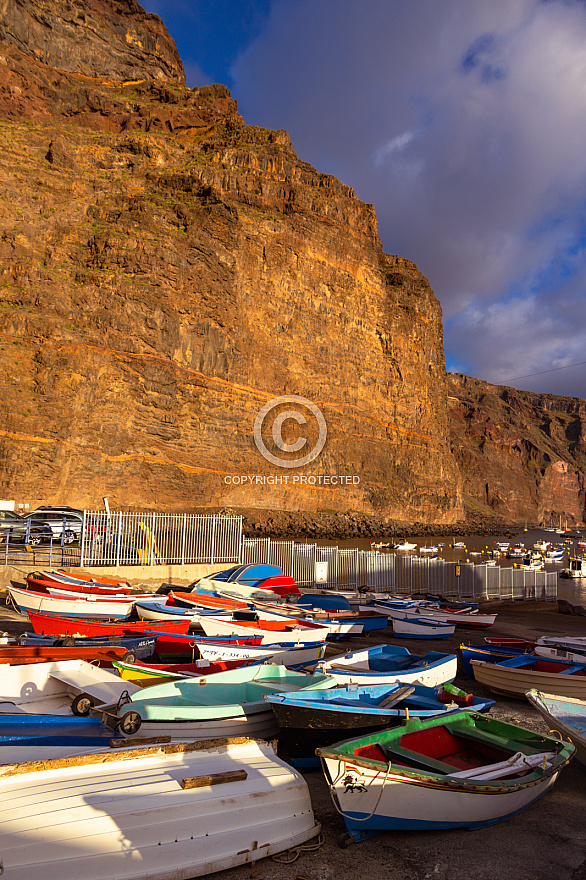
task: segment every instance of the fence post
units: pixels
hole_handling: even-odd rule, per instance
[[[155,538],[155,517],[156,515],[153,511],[151,521],[151,531],[150,554],[150,566],[154,566],[154,549],[156,545]]]
[[[216,526],[216,522],[217,516],[215,513],[213,516],[212,526],[211,547],[210,565],[214,565],[215,555],[215,548]]]
[[[81,529],[80,544],[80,567],[83,567],[84,559],[85,544],[86,524],[86,509],[84,509],[83,514]]]
[[[118,525],[116,547],[116,568],[120,567],[119,566],[120,554],[120,550],[122,535],[122,512],[120,511],[118,515]]]

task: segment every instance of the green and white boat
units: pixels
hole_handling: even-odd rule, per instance
[[[402,727],[386,730],[318,749],[333,799],[346,824],[349,843],[382,831],[430,830],[485,827],[503,821],[524,810],[546,793],[574,753],[574,745],[474,712],[460,712],[448,718],[439,716],[429,720],[411,719]]]

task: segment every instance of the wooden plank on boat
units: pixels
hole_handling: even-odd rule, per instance
[[[135,746],[150,745],[159,743],[160,744],[171,743],[171,735],[166,735],[164,736],[158,736],[128,739],[129,738],[111,739],[109,744],[110,748],[118,748],[127,747],[130,745]]]
[[[240,769],[241,770],[229,771],[182,779],[180,788],[185,789],[197,788],[219,784],[223,784],[236,781],[242,781],[246,779],[248,775],[246,770]]]
[[[414,693],[415,689],[413,686],[405,686],[400,688],[395,692],[381,701],[378,705],[378,708],[389,708]]]
[[[369,668],[365,666],[361,667],[350,665],[339,664],[331,663],[325,670],[326,674],[328,669],[333,669],[342,671],[363,673],[368,672],[373,672]]]
[[[241,745],[250,741],[250,737],[220,737],[215,739],[163,744],[158,741],[155,745],[142,748],[132,748],[133,739],[126,740],[127,749],[119,751],[101,752],[69,756],[64,758],[0,765],[0,777],[5,778],[40,771],[66,768],[75,766],[107,764],[115,761],[126,760],[160,754],[176,754],[220,748],[232,745]]]

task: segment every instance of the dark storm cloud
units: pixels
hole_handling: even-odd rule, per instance
[[[586,14],[584,3],[495,0],[484,5],[463,0],[419,0],[415,3],[326,0],[284,0],[274,3],[266,28],[239,58],[233,69],[235,95],[247,121],[289,130],[298,153],[322,171],[332,172],[355,188],[360,198],[375,203],[384,250],[413,259],[430,279],[447,319],[446,345],[449,363],[493,381],[586,359],[583,300],[586,181]],[[538,379],[541,388],[567,383],[567,393],[586,394],[578,369]]]

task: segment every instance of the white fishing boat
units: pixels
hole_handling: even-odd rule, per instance
[[[159,601],[155,602],[147,601],[149,602],[137,601],[135,604],[135,611],[141,620],[173,620],[187,618],[192,624],[200,619],[200,612],[194,609],[178,607],[174,605],[168,605]]]
[[[42,663],[32,663],[20,665],[3,665],[0,681],[0,713],[11,714],[17,711],[36,714],[73,714],[83,715],[88,713],[91,706],[117,701],[124,692],[132,694],[142,689],[124,680],[109,670],[99,667],[83,660],[65,660]]]
[[[272,745],[251,740],[226,738],[209,743],[191,742],[112,751],[106,753],[0,767],[0,848],[5,880],[107,880],[188,880],[252,862],[303,844],[318,834],[307,785],[299,773],[276,757]]]
[[[333,675],[339,684],[348,684],[367,685],[393,683],[399,681],[405,683],[418,684],[431,687],[453,681],[457,673],[457,655],[429,651],[425,656],[413,655],[405,648],[392,645],[383,644],[366,649],[355,651],[320,662],[317,667],[322,671]]]
[[[245,659],[256,659],[260,661],[268,660],[272,663],[291,667],[310,664],[322,659],[325,654],[326,648],[326,642],[310,643],[298,646],[294,645],[273,644],[261,645],[236,645],[217,642],[199,641],[195,635],[193,644],[198,648],[201,657],[212,662],[222,660]]]
[[[317,749],[317,753],[322,759],[327,782],[338,811],[343,816],[348,834],[347,843],[360,840],[382,831],[426,831],[461,828],[482,828],[511,818],[531,805],[549,790],[574,753],[572,745],[475,712],[462,712],[447,718],[438,717],[427,720],[412,718],[405,725]]]
[[[586,558],[582,557],[569,556],[568,561],[568,567],[564,569],[560,572],[560,577],[575,579],[586,578]]]
[[[442,608],[437,604],[421,602],[413,606],[397,607],[389,607],[387,612],[392,621],[422,616],[427,619],[468,627],[481,628],[486,628],[494,624],[497,614],[481,614],[473,607],[453,609],[447,608]]]
[[[572,665],[577,664],[586,665],[586,644],[582,648],[572,649],[566,646],[552,645],[542,645],[536,644],[534,651],[535,654],[542,657],[547,657],[566,661]]]
[[[416,543],[410,542],[405,540],[395,544],[392,549],[400,551],[411,551],[416,549]]]
[[[262,644],[271,644],[277,642],[284,644],[301,644],[309,642],[325,641],[330,633],[330,628],[313,622],[304,620],[240,621],[231,620],[214,615],[201,616],[199,623],[206,635],[212,637],[238,635],[258,636],[262,638]]]
[[[134,600],[127,598],[117,599],[96,595],[89,595],[84,598],[77,598],[71,599],[64,596],[55,596],[48,593],[38,593],[30,590],[8,587],[8,593],[12,602],[16,608],[22,612],[27,613],[31,611],[63,617],[77,616],[86,618],[105,619],[127,619],[132,613]]]
[[[393,634],[402,638],[429,639],[443,639],[448,638],[454,635],[455,628],[455,624],[426,618],[421,616],[393,619]]]

